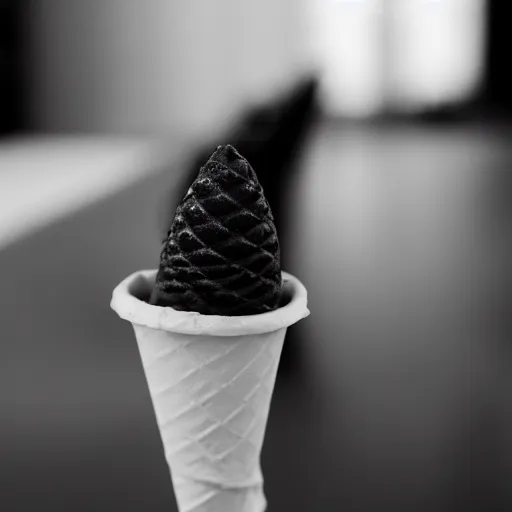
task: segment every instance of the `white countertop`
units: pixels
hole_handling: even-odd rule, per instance
[[[157,171],[164,155],[162,142],[114,137],[64,137],[16,138],[0,140],[0,249],[32,232],[117,191]],[[164,152],[168,156],[168,146]]]

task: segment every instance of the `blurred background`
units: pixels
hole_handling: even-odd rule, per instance
[[[492,511],[512,510],[512,376],[511,372],[512,240],[512,85],[508,69],[510,37],[505,2],[497,0],[209,0],[87,0],[0,0],[0,508],[11,511],[177,510],[132,330],[108,308],[113,287],[133,270],[157,267],[161,241],[183,192],[218,143],[232,143],[252,163],[268,196],[280,235],[284,269],[298,276],[308,288],[312,316],[289,329],[282,357],[262,459],[269,511],[347,510]]]

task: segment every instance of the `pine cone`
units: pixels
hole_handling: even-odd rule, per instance
[[[278,308],[281,292],[280,249],[272,214],[256,174],[247,161],[231,145],[218,147],[198,175],[178,207],[161,254],[160,266],[151,300],[152,304],[167,306],[183,311],[194,311],[204,314],[230,316],[260,314]]]

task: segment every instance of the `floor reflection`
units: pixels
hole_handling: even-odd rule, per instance
[[[512,218],[507,206],[512,190],[489,172],[499,161],[504,169],[512,159],[506,144],[506,135],[480,129],[400,127],[353,128],[326,124],[319,127],[303,163],[303,172],[295,184],[297,196],[292,228],[294,235],[294,268],[309,288],[312,316],[304,322],[303,360],[308,361],[314,387],[319,389],[332,443],[330,465],[343,473],[336,487],[352,504],[354,499],[364,511],[378,503],[421,510],[454,510],[453,506],[470,506],[470,457],[464,454],[482,448],[489,466],[502,475],[506,466],[492,458],[511,456],[504,439],[501,450],[485,450],[494,434],[481,426],[481,412],[489,399],[489,377],[510,368],[497,369],[494,362],[505,355],[498,340],[510,337],[510,323],[489,329],[489,315],[510,310],[510,281],[512,243],[501,226]],[[492,417],[503,426],[507,401],[499,387],[491,391],[491,396],[500,395]],[[489,475],[475,472],[471,481],[472,492],[487,488]],[[498,485],[492,492],[496,502],[507,498]]]

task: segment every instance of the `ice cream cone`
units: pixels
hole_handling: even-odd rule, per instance
[[[296,278],[283,272],[284,304],[275,311],[252,316],[226,317],[179,311],[150,305],[146,302],[154,282],[156,271],[142,271],[131,275],[118,285],[114,291],[111,306],[119,315],[133,325],[162,440],[180,512],[263,512],[266,507],[260,463],[260,455],[281,351],[287,327],[308,315],[306,290]]]

